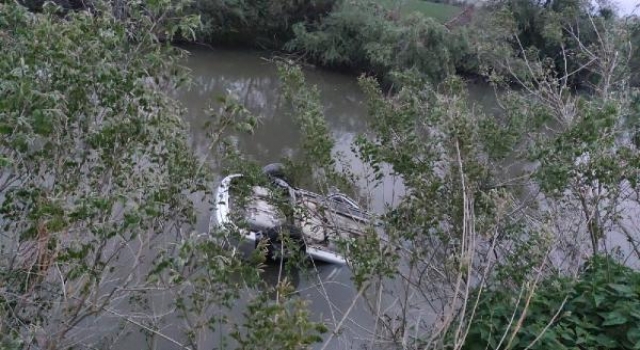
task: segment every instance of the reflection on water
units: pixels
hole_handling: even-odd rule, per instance
[[[261,162],[271,162],[291,152],[298,145],[299,135],[283,102],[276,65],[254,52],[222,51],[189,47],[191,54],[186,63],[192,71],[194,83],[190,89],[181,91],[178,97],[188,109],[188,120],[192,127],[194,142],[204,142],[202,127],[206,120],[205,109],[220,96],[231,95],[258,117],[260,121],[260,126],[254,135],[240,137],[241,150]],[[318,86],[328,123],[337,140],[343,139],[343,135],[363,131],[365,110],[363,99],[355,78],[316,70],[306,70],[305,74],[307,81]],[[196,148],[202,151],[206,150],[206,145],[196,144]]]

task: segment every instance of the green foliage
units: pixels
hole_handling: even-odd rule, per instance
[[[279,75],[283,83],[285,99],[292,105],[292,118],[301,132],[301,149],[287,164],[289,168],[287,172],[293,176],[297,186],[309,188],[315,188],[325,193],[333,186],[347,193],[353,194],[354,189],[349,178],[336,170],[336,160],[333,154],[334,141],[324,115],[323,107],[320,102],[319,90],[314,86],[308,87],[300,67],[282,63],[279,66]]]
[[[563,77],[570,86],[581,87],[589,87],[593,84],[597,84],[600,76],[591,69],[598,64],[591,55],[585,55],[583,48],[600,49],[599,40],[605,26],[618,20],[611,15],[606,1],[598,3],[603,7],[598,10],[592,2],[580,0],[556,0],[544,2],[533,0],[492,0],[474,25],[476,35],[472,35],[473,46],[479,54],[480,61],[491,70],[514,75],[523,81],[537,74],[527,69],[526,64],[532,64],[535,71],[539,68],[535,62],[539,60],[552,67],[555,79]],[[624,35],[619,35],[611,40],[624,39]]]
[[[280,76],[284,85],[284,94],[286,99],[292,104],[294,121],[297,123],[301,131],[302,149],[306,151],[304,155],[307,161],[312,161],[314,166],[332,168],[335,163],[331,153],[334,143],[331,137],[329,129],[323,113],[323,108],[320,102],[319,90],[315,87],[307,87],[305,81],[304,76],[299,67],[280,64],[279,68]]]
[[[297,298],[289,299],[285,302],[271,302],[266,294],[261,294],[248,303],[244,321],[241,326],[237,325],[231,335],[239,344],[239,349],[285,349],[289,350],[310,348],[311,344],[322,341],[320,335],[327,332],[327,328],[320,323],[310,322],[307,302]],[[292,287],[285,281],[276,286],[281,294],[292,293]]]
[[[489,77],[497,82],[516,81],[523,87],[500,97],[505,115],[487,116],[467,102],[462,82],[449,74],[453,69],[430,70],[429,61],[453,62],[442,50],[426,63],[412,57],[430,57],[418,40],[429,36],[431,45],[450,45],[451,33],[440,35],[433,22],[419,17],[389,20],[381,8],[372,3],[344,3],[315,27],[298,25],[292,48],[313,54],[313,58],[331,66],[364,67],[368,72],[387,74],[399,87],[392,96],[385,96],[373,78],[360,78],[369,106],[369,129],[354,144],[362,161],[373,170],[372,178],[378,182],[386,176],[383,168],[402,178],[406,193],[400,202],[384,216],[385,240],[373,234],[351,243],[350,258],[356,284],[368,289],[367,282],[393,280],[395,269],[403,287],[397,293],[401,306],[378,319],[391,339],[404,345],[409,326],[421,327],[406,314],[425,312],[416,296],[422,294],[427,305],[435,284],[442,283],[445,297],[453,300],[451,308],[470,318],[463,323],[473,325],[477,318],[464,310],[482,310],[483,316],[495,310],[509,321],[514,309],[499,302],[514,299],[514,286],[530,286],[536,271],[544,275],[559,267],[547,265],[551,252],[573,259],[573,253],[583,253],[585,232],[590,238],[594,256],[598,256],[603,238],[625,218],[619,208],[637,195],[639,159],[635,141],[637,101],[627,87],[628,71],[618,52],[629,53],[625,41],[629,33],[606,13],[595,14],[584,4],[570,1],[549,3],[549,9],[528,1],[497,9],[491,27],[481,33],[479,53],[495,55],[487,67]],[[505,292],[475,308],[473,295],[463,294],[463,312],[456,308],[455,297],[478,280],[491,283],[491,294],[503,287]],[[535,325],[525,335],[507,336],[504,345],[531,342],[554,314],[544,311],[524,320]],[[562,295],[563,288],[579,288],[574,296],[587,293],[568,280],[561,278],[542,283],[549,296]],[[572,346],[551,336],[541,348],[575,347],[581,340],[574,323]],[[598,320],[607,331],[623,319],[615,313]],[[590,96],[577,94],[570,86],[576,82],[593,84]],[[547,302],[532,298],[535,308],[553,309],[562,303],[562,298]],[[497,323],[490,319],[481,334],[484,348]],[[507,172],[503,164],[524,163],[528,166],[516,175]],[[454,341],[438,343],[443,346],[464,342],[464,330],[457,328]],[[320,115],[318,105],[298,103],[312,115]],[[596,335],[591,344],[611,342],[613,335]],[[591,321],[581,320],[579,333],[589,329]],[[619,334],[633,338],[635,334],[625,328]],[[632,243],[638,240],[633,231],[627,238]],[[573,34],[584,33],[579,43]],[[443,329],[449,326],[443,315]],[[402,300],[401,292],[412,297]]]
[[[372,1],[361,1],[351,2],[343,1],[332,12],[317,24],[300,23],[294,26],[295,38],[286,44],[286,49],[304,52],[307,58],[330,67],[345,68],[363,72],[368,72],[385,77],[393,70],[416,68],[416,73],[424,75],[432,79],[441,79],[453,71],[466,49],[465,42],[459,31],[451,32],[439,23],[418,13],[395,20],[386,15],[389,11]]]
[[[322,64],[329,66],[336,66],[359,67],[363,69],[369,69],[367,44],[375,42],[385,30],[390,30],[392,23],[384,19],[385,10],[372,1],[353,2],[342,2],[325,18],[317,24],[297,23],[294,27],[295,38],[287,44],[286,49],[303,51]]]
[[[449,20],[462,11],[461,7],[444,3],[433,2],[429,1],[421,0],[378,0],[382,5],[392,10],[398,10],[405,15],[415,12],[419,12],[425,16],[433,18],[443,23]]]
[[[192,8],[193,12],[202,15],[204,26],[200,36],[204,40],[214,43],[225,43],[234,45],[241,44],[261,47],[278,48],[292,36],[291,25],[298,22],[307,21],[311,23],[329,12],[333,6],[334,0],[312,0],[296,1],[292,0],[280,1],[258,0],[196,0]]]
[[[483,349],[488,346],[492,348],[496,347],[506,331],[506,339],[502,345],[506,346],[513,332],[517,332],[509,348],[516,349],[573,349],[577,348],[592,349],[637,349],[640,345],[640,273],[620,264],[612,259],[600,256],[593,256],[586,264],[583,272],[574,280],[559,276],[553,276],[542,282],[535,290],[527,291],[518,299],[518,291],[494,289],[484,291],[480,296],[480,300],[463,349]],[[516,321],[523,312],[527,313],[521,326],[515,321],[509,326],[509,320],[515,315]],[[530,302],[525,304],[529,291],[532,293]]]
[[[355,285],[358,290],[368,287],[371,282],[386,278],[393,278],[397,275],[400,259],[400,255],[391,247],[382,238],[378,230],[370,229],[362,236],[339,242],[345,251],[348,251],[350,259],[350,266],[352,273],[352,279]]]
[[[496,45],[487,45],[494,56],[495,70],[488,76],[501,87],[503,82],[516,81],[523,90],[510,92],[501,98],[506,115],[486,123],[484,133],[492,144],[486,149],[494,156],[517,159],[534,164],[529,173],[532,185],[541,190],[545,201],[553,206],[544,216],[560,215],[570,217],[585,228],[594,254],[601,248],[600,244],[608,229],[619,224],[621,217],[617,206],[638,189],[636,168],[638,163],[637,148],[633,141],[635,133],[633,92],[628,89],[629,73],[626,55],[630,54],[628,40],[632,37],[626,25],[604,13],[595,14],[593,9],[583,2],[562,1],[550,2],[548,8],[527,0],[496,4],[494,25],[485,32],[493,32],[485,40],[496,40]],[[577,92],[571,87],[577,85],[589,85],[589,91]],[[559,237],[569,239],[569,233],[557,232]],[[526,25],[521,22],[537,18],[535,23]],[[562,49],[550,49],[544,45],[554,45]],[[544,22],[544,31],[537,26]],[[584,232],[571,232],[580,236]]]
[[[186,8],[184,3],[165,2],[131,3],[117,11],[103,3],[93,3],[97,12],[74,11],[61,18],[57,8],[47,6],[37,15],[14,3],[0,4],[0,47],[9,48],[0,58],[0,119],[2,174],[0,178],[0,218],[3,228],[0,262],[0,347],[68,348],[77,345],[93,347],[118,335],[97,327],[123,324],[121,331],[141,330],[152,342],[158,336],[181,347],[199,348],[203,335],[235,327],[227,317],[245,291],[257,293],[242,324],[250,335],[232,334],[243,348],[277,348],[298,349],[317,341],[324,330],[323,324],[310,321],[307,306],[282,290],[275,302],[264,299],[271,292],[255,292],[261,285],[262,262],[254,255],[246,262],[226,238],[240,234],[221,229],[203,233],[195,233],[196,201],[205,201],[212,185],[208,167],[190,148],[181,109],[167,93],[188,79],[177,62],[182,58],[181,50],[160,43],[175,34],[192,32],[192,17],[182,17],[183,21],[163,18]],[[206,124],[214,164],[232,169],[231,161],[247,170],[247,166],[228,139],[228,132],[252,132],[257,120],[237,102],[225,97],[209,109],[210,119]],[[153,308],[156,300],[167,300],[184,327],[174,339],[162,333],[166,318]],[[229,341],[230,335],[221,335],[220,345]],[[113,317],[113,323],[98,322],[105,317]]]
[[[358,140],[357,145],[362,158],[378,172],[384,163],[390,164],[395,174],[402,175],[404,182],[410,193],[394,211],[390,212],[389,220],[393,228],[405,238],[410,240],[437,239],[453,242],[460,238],[464,223],[462,185],[469,196],[474,198],[475,214],[480,217],[486,214],[489,225],[496,208],[488,191],[492,179],[491,164],[483,155],[480,123],[485,117],[478,113],[472,115],[466,103],[465,92],[458,78],[453,77],[442,84],[440,92],[409,75],[397,76],[403,87],[398,94],[387,100],[372,79],[360,79],[367,96],[371,118],[370,124],[375,137],[363,137]],[[460,171],[464,172],[465,184],[461,183]],[[428,249],[429,244],[415,244]]]
[[[581,118],[569,128],[541,146],[533,155],[541,163],[534,175],[542,189],[551,196],[559,197],[567,190],[573,191],[573,195],[581,202],[584,219],[588,226],[592,247],[595,254],[606,228],[617,219],[616,212],[612,205],[620,197],[625,195],[623,182],[628,181],[633,192],[638,188],[636,168],[640,160],[635,146],[620,142],[620,137],[627,133],[623,126],[620,107],[626,107],[619,101],[610,101],[610,103],[581,102]],[[595,134],[593,130],[601,131]],[[611,202],[606,202],[603,197]]]
[[[8,48],[0,59],[0,95],[5,96],[0,103],[0,114],[2,158],[11,160],[3,169],[0,220],[3,224],[3,245],[12,250],[3,252],[2,298],[6,301],[0,308],[0,328],[21,336],[29,345],[29,333],[36,330],[40,347],[65,347],[70,341],[65,336],[74,323],[109,307],[110,298],[97,300],[104,278],[114,273],[112,260],[123,256],[121,249],[161,229],[167,221],[185,225],[193,222],[193,207],[186,194],[203,188],[202,177],[198,177],[195,159],[188,148],[186,130],[178,114],[179,110],[159,87],[180,82],[180,72],[174,65],[180,56],[177,50],[159,45],[153,28],[169,33],[183,23],[163,23],[155,27],[153,23],[131,17],[125,21],[115,21],[108,7],[101,3],[95,4],[101,13],[95,14],[85,11],[69,13],[65,19],[58,17],[55,7],[45,6],[42,14],[33,15],[17,4],[0,4],[0,47]],[[130,32],[133,26],[146,29],[140,32]],[[121,242],[121,248],[113,248],[116,241]]]
[[[528,314],[510,345],[524,348],[537,337],[560,306],[563,311],[534,346],[542,348],[632,348],[638,344],[638,273],[598,256],[598,244],[620,217],[616,206],[638,190],[640,161],[637,145],[640,98],[625,90],[626,66],[602,69],[619,42],[612,39],[612,47],[594,46],[593,26],[608,38],[624,37],[622,29],[603,12],[587,22],[588,8],[575,1],[552,1],[546,9],[532,2],[512,1],[495,12],[495,28],[482,34],[497,44],[475,48],[513,64],[527,94],[509,93],[505,117],[487,116],[467,102],[463,81],[450,75],[468,56],[467,31],[449,31],[434,20],[418,14],[397,19],[372,1],[343,1],[325,18],[330,2],[202,1],[190,8],[205,13],[209,35],[216,40],[254,40],[255,32],[269,43],[289,38],[291,22],[296,36],[287,47],[326,65],[372,72],[398,84],[397,94],[385,97],[374,78],[360,78],[369,106],[369,130],[353,145],[377,182],[385,176],[384,167],[401,177],[407,193],[398,205],[385,214],[384,236],[373,230],[360,238],[339,243],[348,252],[355,283],[363,291],[376,283],[397,278],[407,290],[400,310],[386,307],[379,321],[399,344],[412,332],[407,309],[415,305],[420,315],[438,287],[448,299],[454,289],[463,295],[475,279],[496,282],[481,296],[466,346],[496,345],[514,311],[521,312],[523,303],[514,306],[513,284],[524,285],[547,258],[555,238],[545,226],[553,212],[527,207],[532,217],[523,215],[517,195],[499,162],[512,159],[537,163],[523,182],[541,189],[545,199],[564,205],[576,201],[582,205],[582,222],[591,235],[594,257],[577,282],[558,276],[543,281],[528,305]],[[62,348],[81,339],[74,328],[79,322],[118,312],[114,301],[128,299],[140,315],[151,315],[150,302],[164,292],[187,329],[176,342],[196,348],[204,332],[230,330],[221,341],[235,340],[241,348],[305,348],[318,341],[326,329],[322,322],[312,322],[307,305],[294,296],[285,279],[261,292],[262,244],[246,263],[229,240],[240,232],[220,229],[204,234],[189,233],[195,223],[194,197],[210,194],[209,169],[192,152],[179,106],[164,92],[187,79],[176,63],[182,52],[160,42],[195,32],[196,17],[180,17],[187,2],[131,2],[118,9],[96,2],[96,11],[70,11],[64,19],[56,8],[46,7],[36,15],[13,3],[0,5],[0,47],[12,48],[0,57],[0,214],[4,232],[0,255],[0,346]],[[281,63],[280,72],[302,143],[294,157],[286,161],[297,185],[322,190],[336,185],[346,192],[355,192],[348,174],[338,172],[331,132],[325,120],[318,90],[307,86],[301,69]],[[228,172],[241,171],[260,184],[267,183],[257,164],[247,161],[225,136],[229,132],[252,132],[258,121],[238,102],[225,98],[208,111],[212,118],[206,126],[215,163]],[[571,79],[596,82],[597,95],[582,99],[569,93],[567,80],[554,80],[565,60],[548,54],[563,48],[570,54],[569,71],[590,59],[568,31],[579,29],[590,49],[605,56]],[[162,317],[137,320],[117,315],[155,338],[163,325]],[[227,317],[247,291],[250,299],[243,321],[233,322]],[[521,43],[534,67],[527,67],[519,49]],[[611,81],[601,72],[614,72],[624,79]],[[484,262],[494,270],[480,277]],[[416,321],[417,338],[422,338],[420,321]],[[285,275],[298,265],[283,265]]]
[[[519,245],[512,237],[520,235],[525,231],[517,216],[507,216],[513,205],[508,188],[494,185],[499,169],[486,154],[481,126],[487,117],[467,102],[465,84],[457,77],[451,77],[438,85],[429,85],[411,71],[395,75],[401,87],[395,95],[385,96],[374,79],[361,77],[360,83],[367,97],[369,116],[369,131],[357,139],[355,146],[360,157],[372,170],[371,179],[380,180],[385,176],[384,169],[390,167],[393,175],[402,177],[406,195],[384,215],[384,241],[378,243],[369,237],[362,240],[370,246],[357,246],[351,250],[355,276],[360,284],[381,280],[391,280],[401,285],[394,297],[400,298],[402,306],[397,309],[388,308],[386,314],[378,320],[389,329],[389,337],[399,345],[407,338],[420,337],[430,332],[409,315],[429,313],[430,297],[441,292],[445,295],[467,281],[483,264],[470,256],[493,253],[503,249],[485,250],[493,240],[511,246],[504,256],[510,256]],[[530,256],[532,265],[538,263],[538,257]]]
[[[376,66],[382,67],[383,71],[410,69],[415,69],[417,74],[421,74],[436,81],[444,79],[448,75],[454,73],[460,59],[465,53],[464,41],[459,32],[452,32],[430,18],[418,15],[413,15],[405,17],[399,25],[391,30],[386,30],[382,32],[378,42],[370,42],[366,44],[368,58]]]
[[[353,177],[347,171],[339,172],[336,168],[336,158],[333,154],[334,141],[327,125],[319,98],[319,92],[316,87],[307,86],[302,72],[299,67],[286,64],[279,64],[280,76],[284,84],[285,97],[292,105],[294,113],[292,117],[301,132],[302,144],[299,153],[287,162],[289,168],[287,172],[293,175],[296,185],[306,188],[315,188],[322,193],[330,191],[332,187],[336,187],[341,191],[357,199],[356,190]],[[390,276],[394,274],[397,262],[397,255],[383,244],[378,232],[372,228],[361,237],[345,239],[341,239],[337,242],[337,246],[343,253],[348,252],[350,259],[350,266],[353,273],[352,278],[358,288],[362,288],[372,278],[379,276]]]
[[[584,186],[593,187],[597,186],[609,191],[614,190],[620,181],[625,178],[625,163],[633,160],[621,158],[630,154],[625,147],[614,149],[617,134],[615,130],[620,119],[619,105],[613,101],[603,106],[581,100],[579,113],[583,116],[569,128],[555,137],[552,142],[545,142],[531,157],[541,160],[541,166],[537,174],[540,183],[544,190],[550,193],[561,193],[569,182],[569,178],[574,177]],[[588,160],[575,160],[580,157],[588,157]],[[594,133],[593,130],[600,130],[600,133]],[[575,162],[580,162],[576,167]]]

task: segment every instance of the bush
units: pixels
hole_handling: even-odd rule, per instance
[[[312,60],[327,66],[350,68],[361,67],[368,71],[373,68],[368,55],[368,46],[379,41],[383,33],[393,30],[391,22],[384,19],[385,10],[373,2],[364,2],[352,4],[344,2],[318,24],[297,23],[294,27],[295,38],[287,43],[286,49],[303,52]]]
[[[416,13],[396,20],[387,10],[373,2],[367,1],[343,2],[318,24],[299,23],[294,26],[295,38],[287,43],[286,49],[303,52],[306,58],[326,66],[371,73],[384,77],[391,71],[415,68],[419,72],[432,79],[441,79],[453,71],[459,59],[463,58],[466,51],[466,44],[459,32],[450,32],[446,27],[435,20]]]
[[[513,331],[517,332],[511,343],[513,349],[565,349],[569,348],[594,349],[638,349],[640,345],[640,273],[622,265],[610,258],[595,256],[585,264],[585,269],[576,281],[563,277],[553,277],[543,282],[533,294],[522,325],[518,328],[517,321],[523,310],[527,293],[516,303],[517,292],[507,290],[493,290],[485,292],[480,299],[470,331],[463,348],[471,350],[475,349],[496,348],[506,332],[502,345],[506,346]],[[513,323],[509,324],[513,316]]]
[[[192,11],[202,16],[204,27],[200,34],[200,39],[212,43],[237,44],[275,48],[280,48],[286,40],[290,39],[293,35],[291,28],[292,24],[303,21],[314,22],[329,12],[333,6],[335,0],[305,0],[301,1],[291,0],[281,1],[259,0],[195,0]]]
[[[202,349],[201,340],[217,331],[221,345],[234,340],[243,348],[263,348],[300,349],[319,340],[326,327],[310,320],[309,307],[296,296],[282,274],[276,287],[261,288],[261,265],[257,259],[248,264],[228,245],[219,244],[223,238],[240,233],[216,228],[202,233],[196,228],[197,203],[212,197],[209,165],[201,162],[189,146],[187,129],[180,106],[169,94],[187,78],[178,63],[183,53],[169,45],[160,44],[155,32],[171,34],[189,28],[192,18],[180,15],[177,22],[156,20],[185,7],[181,4],[127,2],[127,18],[116,19],[107,3],[95,1],[97,11],[70,11],[65,19],[59,16],[59,7],[44,6],[41,13],[35,15],[16,3],[0,3],[0,47],[10,48],[0,56],[0,196],[0,221],[3,225],[0,243],[0,349],[38,349],[103,348],[118,342],[122,335],[140,332],[149,345],[161,338],[182,349]],[[234,151],[224,148],[227,129],[244,130],[252,128],[252,119],[244,108],[225,98],[217,110],[212,107],[206,129],[218,164],[226,164]],[[241,323],[227,315],[238,310],[241,294],[250,300]],[[158,313],[156,307],[171,309],[170,313]],[[275,303],[267,297],[277,290]],[[246,171],[250,163],[236,164]]]
[[[602,49],[600,40],[606,27],[616,21],[607,1],[600,2],[597,7],[594,3],[582,0],[552,0],[548,1],[526,0],[490,0],[484,10],[485,16],[476,23],[474,40],[478,40],[477,50],[485,64],[497,70],[513,71],[521,79],[532,73],[524,68],[525,58],[530,62],[545,59],[545,67],[551,67],[555,73],[555,78],[567,79],[567,85],[574,87],[587,87],[598,83],[598,74],[592,71],[599,65],[592,57],[585,54],[584,47],[594,50]],[[621,33],[608,39],[612,46],[616,40],[627,40]]]

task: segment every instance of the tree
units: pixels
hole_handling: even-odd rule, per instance
[[[541,48],[523,45],[516,30],[505,30],[497,43],[497,68],[486,75],[503,92],[498,98],[505,115],[486,116],[478,108],[465,104],[463,84],[453,76],[436,86],[428,84],[411,70],[396,76],[401,83],[398,93],[386,97],[373,79],[361,79],[370,103],[370,132],[356,143],[362,161],[373,169],[372,180],[383,177],[382,169],[389,164],[394,175],[402,178],[407,194],[397,206],[385,214],[386,242],[370,241],[367,251],[351,250],[355,276],[360,266],[372,267],[359,282],[377,320],[372,344],[391,342],[400,348],[464,348],[467,335],[479,330],[474,325],[475,316],[494,306],[506,307],[514,326],[504,333],[502,346],[514,345],[535,294],[553,292],[545,287],[559,273],[573,281],[586,258],[596,259],[602,254],[633,262],[638,260],[638,225],[631,224],[634,214],[629,208],[637,208],[639,152],[633,141],[637,103],[629,86],[628,58],[630,51],[628,26],[614,17],[585,13],[583,18],[593,36],[583,41],[583,28],[562,27],[561,47],[571,40],[572,52],[561,50],[560,60],[546,56]],[[525,308],[519,311],[494,299],[495,304],[478,303],[486,287],[516,296]],[[556,309],[534,316],[541,325],[554,322],[554,312],[564,310],[557,302]],[[504,170],[505,160],[527,165],[514,174]],[[628,247],[611,247],[611,238],[617,235],[629,242]],[[572,78],[590,90],[578,94],[572,87]],[[513,25],[508,16],[500,19]]]
[[[530,79],[528,70],[520,60],[544,60],[558,67],[563,67],[572,74],[564,77],[571,88],[579,89],[587,87],[595,83],[599,76],[583,66],[592,63],[584,59],[584,47],[599,46],[600,38],[597,33],[603,29],[594,25],[614,21],[621,23],[623,19],[614,11],[615,5],[607,1],[594,2],[579,0],[557,0],[547,1],[525,0],[496,0],[489,2],[473,26],[477,35],[471,36],[472,45],[480,55],[479,60],[484,68],[514,75],[511,79],[518,85],[515,79]],[[563,70],[557,69],[555,79],[563,78]]]
[[[217,329],[237,329],[232,338],[247,348],[278,341],[270,331],[294,321],[297,328],[288,328],[282,348],[298,348],[315,340],[322,327],[309,321],[304,304],[286,292],[278,301],[265,300],[258,289],[261,264],[246,264],[235,250],[218,244],[223,232],[195,232],[196,203],[211,197],[210,168],[190,148],[180,106],[167,93],[187,80],[177,63],[184,52],[160,41],[180,32],[183,36],[193,33],[194,18],[178,16],[184,3],[128,2],[120,17],[104,2],[95,2],[91,11],[59,12],[60,8],[47,4],[38,15],[15,3],[0,3],[0,47],[4,48],[0,63],[0,135],[0,222],[3,226],[0,253],[0,347],[66,349],[77,345],[103,347],[136,330],[146,335],[151,343],[167,342],[175,348],[201,348],[203,336]],[[211,149],[217,152],[214,164],[224,163],[229,143],[221,136],[230,128],[243,129],[252,119],[232,101],[224,101],[223,105],[210,111]],[[242,291],[253,291],[247,320],[230,322],[223,312],[229,312]],[[181,318],[184,328],[175,336],[162,331],[163,325]],[[287,291],[285,280],[277,288]],[[220,341],[232,339],[229,332]]]
[[[36,345],[43,348],[66,348],[89,333],[79,331],[77,326],[91,319],[114,316],[133,294],[126,290],[150,287],[143,272],[151,267],[144,253],[163,244],[163,234],[181,234],[181,226],[193,221],[193,208],[186,194],[204,186],[201,177],[197,176],[197,162],[187,147],[186,136],[177,105],[167,98],[161,87],[173,85],[177,80],[169,73],[179,56],[178,50],[158,44],[157,37],[149,30],[154,23],[143,23],[134,18],[124,22],[116,22],[107,6],[99,7],[101,14],[84,11],[70,13],[63,19],[58,14],[59,9],[49,3],[40,14],[33,14],[17,4],[1,4],[1,46],[7,48],[1,58],[3,99],[0,104],[1,150],[8,163],[3,167],[1,213],[3,228],[2,289],[0,293],[3,335],[10,334],[20,338],[23,346]],[[131,32],[133,25],[142,25],[145,31]],[[132,5],[132,12],[142,10]]]

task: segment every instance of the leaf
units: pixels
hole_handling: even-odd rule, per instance
[[[633,345],[635,343],[634,348],[638,349],[640,344],[640,329],[636,328],[632,328],[627,331],[626,336],[627,340],[629,340]]]
[[[602,326],[611,326],[624,324],[626,323],[628,319],[618,311],[613,311],[605,315],[606,316],[604,322],[603,321]]]
[[[595,294],[593,295],[595,306],[598,307],[599,307],[604,300],[605,300],[605,296],[600,294]]]
[[[607,348],[614,348],[617,346],[617,342],[613,339],[604,334],[599,334],[596,338],[596,342],[600,345]]]
[[[630,286],[626,285],[612,283],[607,286],[624,295],[625,296],[633,296],[634,292],[632,288]]]
[[[7,166],[11,164],[11,161],[8,159],[4,157],[0,156],[0,167],[2,167]]]

